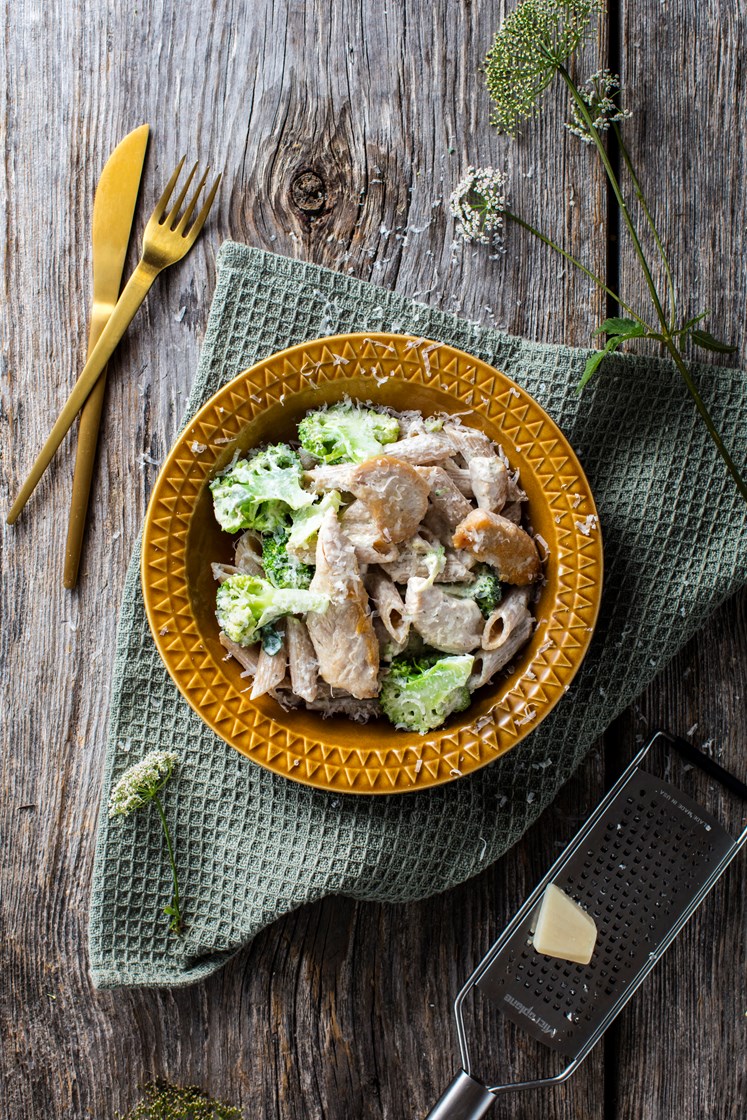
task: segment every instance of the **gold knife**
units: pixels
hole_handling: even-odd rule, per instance
[[[93,251],[93,300],[88,348],[90,355],[118,300],[123,272],[149,135],[149,124],[144,124],[128,134],[111,154],[100,177],[94,199],[92,229]],[[106,373],[105,368],[86,401],[81,413],[78,436],[78,444],[65,555],[64,587],[72,590],[76,584],[105,389]]]

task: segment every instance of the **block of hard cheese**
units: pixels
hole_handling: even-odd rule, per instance
[[[541,954],[585,965],[590,962],[597,938],[597,928],[594,919],[558,887],[553,884],[548,884],[536,920],[533,941],[535,950]]]

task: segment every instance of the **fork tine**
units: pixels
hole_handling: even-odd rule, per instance
[[[214,200],[222,177],[222,172],[217,177],[209,193],[201,210],[190,229],[186,235],[192,242],[197,237],[208,215]]]
[[[152,218],[160,221],[180,174],[187,156],[183,156],[169,180],[163,193],[159,199],[153,212]]]
[[[195,163],[188,175],[187,179],[164,222],[171,229],[175,225],[178,214],[199,164]]]
[[[191,200],[175,231],[182,236],[184,231],[198,200],[205,183],[211,167],[207,166],[198,184]]]

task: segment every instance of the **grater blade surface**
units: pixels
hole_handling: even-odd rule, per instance
[[[537,954],[530,944],[536,905],[518,915],[502,945],[475,985],[501,1008],[505,1015],[542,1044],[572,1059],[579,1057],[622,1008],[657,961],[722,859],[736,848],[736,842],[711,815],[675,787],[637,768],[604,808],[597,821],[568,848],[552,880],[595,918],[599,934],[590,965],[582,966]]]

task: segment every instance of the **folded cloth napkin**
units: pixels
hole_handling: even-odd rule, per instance
[[[475,774],[433,791],[378,797],[318,792],[265,771],[230,748],[194,714],[176,690],[160,660],[146,622],[139,580],[139,548],[135,551],[126,580],[116,651],[111,716],[90,914],[90,959],[97,987],[184,985],[209,975],[279,915],[329,894],[402,903],[446,890],[485,868],[511,846],[546,807],[600,734],[747,575],[746,510],[674,369],[659,360],[629,356],[613,358],[580,400],[574,391],[589,352],[527,341],[463,321],[355,279],[318,267],[226,242],[219,253],[217,286],[187,416],[243,369],[278,350],[315,337],[352,331],[392,330],[440,340],[481,357],[523,385],[559,424],[580,457],[598,504],[605,546],[606,571],[602,610],[594,642],[568,695],[523,744]],[[158,815],[152,808],[110,822],[105,807],[112,782],[151,749],[175,749],[183,761],[162,797],[174,835],[186,931],[181,939],[169,933],[161,910],[170,897],[171,881]],[[696,368],[705,398],[737,462],[747,461],[747,378],[737,369]]]

